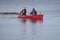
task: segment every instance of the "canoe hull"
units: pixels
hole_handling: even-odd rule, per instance
[[[19,15],[16,17],[20,18],[24,18],[33,19],[43,19],[43,15],[34,15],[36,16],[32,15],[34,16],[26,15]]]

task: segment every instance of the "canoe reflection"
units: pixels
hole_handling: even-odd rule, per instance
[[[30,19],[30,22],[34,23],[38,22],[42,23],[44,21],[41,19]]]
[[[43,19],[27,19],[21,18],[20,17],[19,22],[25,22],[23,23],[27,22],[31,22],[34,23],[38,22],[43,23]]]
[[[26,23],[26,19],[22,18],[20,18],[19,21],[20,22]]]

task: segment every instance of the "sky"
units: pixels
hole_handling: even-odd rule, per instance
[[[28,12],[32,10],[32,8],[36,8],[37,11],[42,11],[55,10],[60,10],[60,0],[0,0],[0,12],[20,12],[24,6],[25,6],[28,11]]]

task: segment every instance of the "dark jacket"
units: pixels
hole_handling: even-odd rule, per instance
[[[33,10],[32,10],[30,14],[35,15],[37,15],[37,11]]]
[[[26,9],[24,9],[19,13],[21,14],[22,12],[22,15],[26,15]]]

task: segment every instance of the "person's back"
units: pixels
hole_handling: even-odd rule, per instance
[[[26,11],[27,11],[25,7],[24,7],[23,11],[23,15],[26,15]]]
[[[37,15],[37,11],[33,8],[33,9],[30,14],[31,15]]]
[[[25,7],[24,8],[20,13],[22,15],[26,15],[26,11],[27,11]]]

